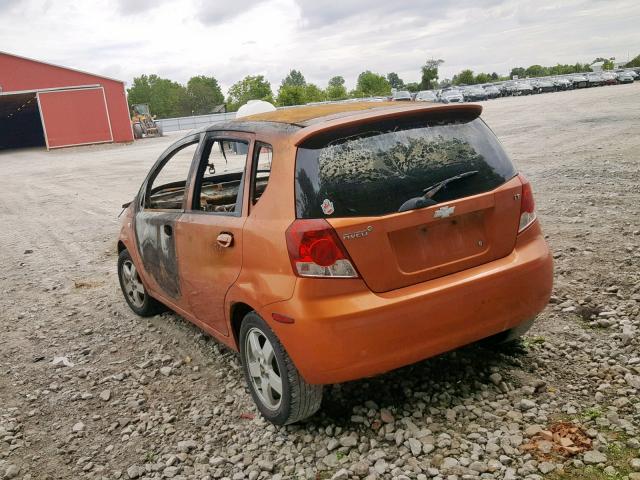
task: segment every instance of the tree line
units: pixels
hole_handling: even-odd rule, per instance
[[[508,78],[495,73],[475,73],[468,68],[448,79],[439,80],[438,69],[444,60],[429,58],[420,68],[420,81],[405,83],[395,71],[385,75],[367,70],[359,74],[354,90],[348,90],[343,76],[333,76],[324,87],[307,82],[301,71],[292,69],[274,93],[270,82],[261,75],[249,75],[231,86],[225,99],[217,80],[212,76],[199,75],[190,78],[186,85],[153,74],[135,77],[132,85],[128,90],[128,100],[130,105],[141,103],[149,104],[152,113],[159,118],[164,118],[205,114],[223,111],[234,111],[250,100],[264,100],[280,106],[289,106],[322,101],[329,101],[376,96],[389,96],[393,89],[415,92],[455,85],[481,84],[513,78],[538,77],[591,71],[590,64],[558,65],[546,67],[539,65],[532,65],[528,67],[513,67]],[[602,60],[604,69],[613,69],[613,58],[596,58],[592,64]],[[632,67],[640,66],[640,54],[626,65]]]
[[[284,78],[275,94],[269,81],[263,75],[250,75],[230,86],[226,99],[215,77],[202,75],[191,77],[186,85],[155,75],[143,75],[134,78],[132,86],[127,90],[129,105],[144,103],[149,104],[151,112],[159,118],[165,118],[213,113],[221,111],[235,111],[250,100],[264,100],[280,106],[288,106],[321,101],[329,101],[376,96],[386,96],[391,94],[392,88],[414,91],[433,89],[438,86],[438,67],[444,60],[428,59],[421,68],[421,81],[405,84],[395,71],[385,75],[366,70],[359,75],[354,90],[348,90],[343,76],[335,76],[329,79],[324,88],[307,81],[301,71],[294,69]]]

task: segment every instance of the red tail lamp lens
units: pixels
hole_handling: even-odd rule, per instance
[[[520,215],[520,219],[518,232],[520,233],[530,225],[531,225],[536,218],[535,207],[535,202],[531,185],[527,178],[524,175],[520,174],[518,176],[522,184]]]
[[[313,262],[321,266],[326,267],[333,265],[338,259],[343,258],[342,254],[333,241],[327,238],[321,238],[312,242],[309,248],[309,253]]]
[[[354,278],[358,276],[349,256],[333,228],[324,219],[312,219],[308,220],[296,220],[291,224],[286,233],[287,246],[292,265],[296,275],[306,277],[331,277]]]

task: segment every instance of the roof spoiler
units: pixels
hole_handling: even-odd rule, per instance
[[[400,119],[410,117],[423,117],[427,118],[432,115],[450,112],[457,112],[467,114],[473,119],[477,118],[481,114],[483,107],[478,104],[431,104],[431,105],[403,107],[389,109],[369,110],[357,112],[352,115],[314,124],[302,129],[293,136],[293,142],[295,146],[299,146],[303,142],[309,138],[321,132],[329,131],[347,126],[351,127],[361,125],[365,125],[369,123],[388,120],[396,118]]]

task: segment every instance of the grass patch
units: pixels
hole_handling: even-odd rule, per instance
[[[607,457],[606,464],[614,467],[617,471],[612,474],[608,474],[602,469],[595,466],[586,466],[582,468],[569,467],[564,473],[555,473],[548,477],[550,480],[624,480],[631,473],[630,464],[630,460],[636,457],[637,453],[635,449],[630,448],[626,446],[626,435],[620,434],[617,438],[608,445],[606,453]]]
[[[592,407],[585,409],[582,413],[582,415],[583,419],[592,421],[598,419],[596,418],[600,418],[603,414],[602,410],[598,407]]]
[[[533,336],[529,337],[524,337],[522,340],[522,344],[525,348],[529,348],[535,345],[541,345],[545,343],[546,341],[544,337],[542,336]]]
[[[149,452],[146,453],[145,458],[145,463],[154,463],[156,458],[156,457],[154,453],[149,451]]]
[[[572,469],[560,474],[556,473],[547,478],[554,480],[623,480],[626,475],[621,472],[617,472],[612,475],[607,475],[603,470],[593,466],[588,466],[582,469]]]

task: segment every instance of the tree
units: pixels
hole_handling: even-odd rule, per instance
[[[488,83],[492,81],[492,79],[490,75],[485,73],[479,73],[475,76],[474,83],[477,84],[481,84]]]
[[[186,88],[178,83],[154,74],[148,76],[144,75],[134,78],[133,85],[128,90],[128,100],[130,105],[141,103],[145,103],[149,104],[151,112],[159,118],[165,118],[190,114],[189,103],[189,99]]]
[[[499,79],[499,75],[495,72],[493,72],[490,76],[491,80],[494,81],[498,80]]]
[[[469,85],[474,84],[474,80],[475,80],[474,76],[473,71],[469,69],[465,69],[458,74],[454,76],[452,82],[456,85]]]
[[[323,101],[326,99],[326,95],[324,91],[314,84],[306,84],[303,86],[288,84],[280,87],[278,92],[277,103],[280,106],[285,106],[302,105],[307,103]]]
[[[603,64],[603,70],[613,70],[615,65],[614,66],[614,62],[615,58],[610,58],[612,59],[605,60]]]
[[[215,107],[224,103],[224,97],[217,80],[213,77],[209,77],[202,75],[192,77],[187,84],[187,94],[189,98],[189,104],[191,112],[197,115],[211,113]]]
[[[309,83],[305,87],[305,103],[318,102],[326,100],[326,94],[324,91],[314,84]]]
[[[278,95],[276,101],[279,106],[286,106],[301,105],[306,103],[305,88],[304,86],[292,85],[282,85],[278,91]]]
[[[625,65],[625,67],[630,68],[640,67],[640,55],[638,55],[635,57]]]
[[[345,84],[345,80],[344,77],[340,76],[334,76],[329,80],[328,85],[330,87],[337,87],[342,86],[343,88]]]
[[[391,86],[385,77],[368,70],[361,73],[358,77],[355,94],[357,96],[379,96],[390,95],[391,91]]]
[[[525,69],[522,67],[513,67],[510,73],[510,76],[512,79],[517,76],[518,78],[522,78],[525,77]]]
[[[391,87],[397,90],[405,89],[405,85],[403,81],[398,75],[397,73],[393,72],[387,74],[387,81],[390,83]]]
[[[545,67],[535,64],[537,65],[532,65],[528,67],[525,71],[525,75],[528,77],[540,77],[548,75],[548,69]]]
[[[273,102],[273,95],[270,83],[261,75],[255,76],[247,76],[242,80],[234,84],[228,91],[228,111],[235,111],[250,100],[261,100]]]
[[[151,97],[151,85],[149,81],[149,76],[143,74],[139,77],[134,77],[132,86],[127,90],[128,95],[128,99],[129,105],[139,104],[146,103],[150,103]]]
[[[326,91],[326,95],[329,100],[340,100],[348,98],[346,87],[345,89],[345,79],[341,76],[335,76],[330,79]]]
[[[420,84],[416,82],[413,82],[406,84],[406,86],[405,86],[408,91],[412,93],[415,93],[420,91]]]
[[[423,90],[429,90],[434,88],[437,86],[438,72],[438,67],[445,62],[441,59],[427,59],[425,63],[421,68],[422,74],[421,78],[420,87]]]
[[[306,85],[306,81],[304,77],[300,71],[292,69],[286,77],[282,81],[282,86],[294,86],[303,87]]]

